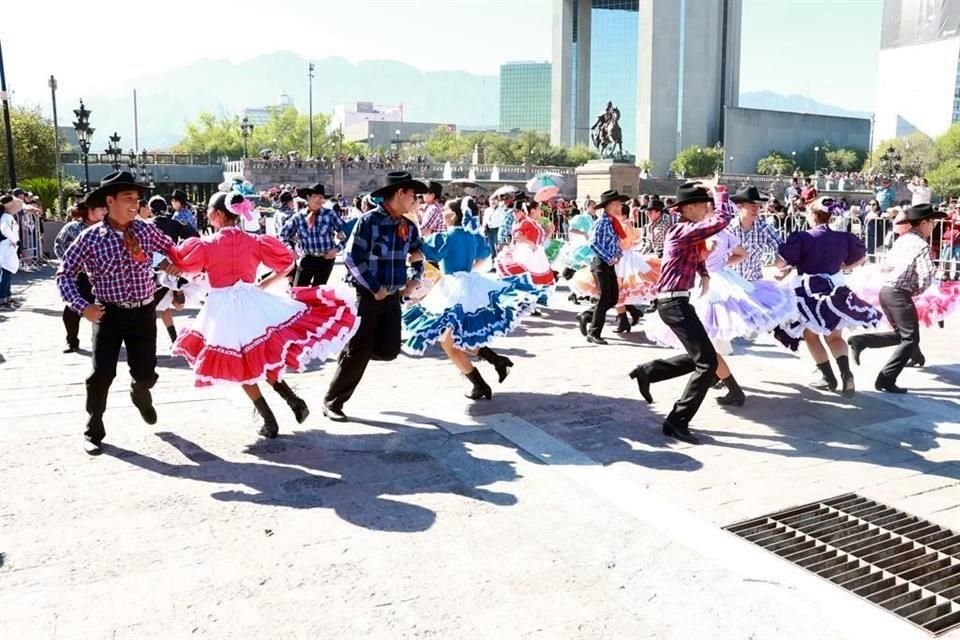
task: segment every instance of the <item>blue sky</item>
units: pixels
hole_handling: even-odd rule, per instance
[[[18,102],[49,103],[48,76],[55,73],[62,90],[75,95],[92,86],[99,94],[140,75],[172,68],[208,57],[239,61],[283,48],[314,58],[341,56],[353,60],[392,58],[426,70],[457,69],[486,74],[496,73],[501,63],[514,60],[548,60],[551,52],[551,0],[269,0],[234,0],[227,2],[204,0],[165,0],[156,20],[144,26],[130,16],[130,3],[117,0],[89,0],[83,7],[84,20],[79,23],[60,0],[33,0],[6,3],[0,31],[9,84]],[[873,111],[882,0],[744,0],[741,88],[808,95],[826,103],[864,111]]]

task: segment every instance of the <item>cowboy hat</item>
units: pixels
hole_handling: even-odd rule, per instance
[[[927,219],[939,219],[947,217],[945,213],[936,210],[929,204],[918,204],[905,210],[905,220],[911,222]]]
[[[676,198],[673,207],[679,207],[686,204],[691,204],[703,202],[712,202],[713,198],[706,189],[698,183],[694,182],[686,182],[677,187]]]
[[[431,180],[426,183],[427,187],[427,191],[424,193],[432,193],[439,199],[442,195],[443,187],[441,183]]]
[[[320,183],[317,183],[309,187],[301,188],[297,188],[297,195],[302,198],[308,198],[312,195],[317,194],[326,197],[325,189],[324,185]]]
[[[608,204],[614,201],[625,202],[629,200],[629,197],[624,195],[619,194],[617,190],[612,189],[603,192],[600,196],[600,199],[597,205],[597,208],[602,209]]]
[[[168,201],[177,200],[184,204],[189,204],[188,196],[187,196],[186,192],[180,189],[174,189],[172,193],[167,198]]]
[[[88,194],[86,198],[87,202],[101,202],[105,203],[108,196],[112,196],[124,191],[136,191],[141,194],[147,191],[147,187],[142,183],[138,182],[131,172],[127,171],[116,171],[106,175],[100,182],[100,186]]]
[[[413,178],[409,172],[402,171],[388,173],[385,180],[385,184],[370,193],[370,197],[385,197],[401,189],[412,189],[417,193],[425,193],[428,189],[427,185],[422,182]]]
[[[737,191],[730,199],[734,203],[741,204],[745,203],[762,204],[766,202],[766,198],[763,197],[755,186],[750,185]]]

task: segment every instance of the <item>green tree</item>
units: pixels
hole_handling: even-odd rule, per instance
[[[581,166],[585,164],[590,160],[598,158],[598,154],[586,145],[580,144],[566,150],[567,166]],[[638,164],[641,169],[646,168],[647,171],[652,171],[654,163],[650,161],[644,161]],[[644,167],[644,163],[649,166]]]
[[[202,112],[191,122],[187,123],[184,139],[173,147],[173,151],[179,153],[206,154],[216,157],[225,156],[232,159],[242,157],[243,145],[240,128],[240,119],[236,116],[224,116],[218,117],[210,112]]]
[[[956,159],[960,159],[960,123],[955,123],[942,135],[938,137],[935,143],[940,158],[944,160]]]
[[[841,148],[842,149],[830,150],[825,155],[825,162],[828,169],[839,171],[852,171],[862,166],[865,155],[865,153],[860,150]]]
[[[53,122],[42,115],[38,106],[28,107],[13,106],[10,113],[11,130],[14,146],[14,156],[17,181],[38,177],[56,177],[56,164]],[[10,182],[5,144],[0,144],[0,185],[8,186]],[[0,125],[0,130],[6,136],[6,132]]]
[[[722,169],[724,154],[723,147],[701,147],[693,145],[680,152],[670,165],[670,170],[675,174],[689,178],[706,177]]]
[[[769,154],[758,161],[756,168],[757,173],[764,175],[782,175],[791,173],[793,169],[793,165],[792,158],[781,152],[772,149]]]
[[[960,159],[950,159],[945,161],[937,167],[926,173],[926,177],[929,185],[934,194],[944,198],[955,197],[960,197]]]

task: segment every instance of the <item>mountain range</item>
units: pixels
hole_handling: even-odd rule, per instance
[[[308,107],[308,60],[295,53],[280,51],[237,63],[224,60],[200,60],[187,66],[142,76],[129,81],[110,93],[82,95],[86,105],[92,111],[91,124],[97,129],[92,148],[99,150],[106,145],[106,137],[115,130],[122,136],[121,147],[133,147],[133,89],[137,90],[141,149],[165,149],[181,140],[187,122],[204,110],[223,115],[242,113],[243,109],[277,104],[280,93],[287,93],[300,111],[306,112]],[[352,105],[358,101],[370,101],[382,105],[403,105],[405,121],[454,123],[460,126],[497,125],[499,117],[499,78],[495,75],[479,75],[461,71],[425,72],[398,61],[384,60],[353,63],[343,58],[335,57],[314,61],[313,108],[315,113],[331,113],[336,105]],[[864,115],[820,103],[804,96],[784,96],[766,91],[742,93],[741,105],[747,107],[840,115]],[[70,125],[66,114],[61,106],[61,125]],[[72,106],[77,97],[62,96]]]

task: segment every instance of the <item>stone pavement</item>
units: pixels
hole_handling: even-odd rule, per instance
[[[644,404],[626,374],[636,363],[664,353],[635,332],[604,347],[586,346],[573,324],[574,307],[563,301],[498,345],[517,365],[490,402],[471,403],[461,396],[467,385],[439,352],[372,366],[346,413],[357,419],[344,425],[326,422],[318,408],[333,368],[327,364],[290,379],[315,410],[304,426],[297,426],[277,396],[268,396],[281,421],[281,437],[271,443],[257,439],[250,405],[238,388],[194,389],[184,362],[162,356],[155,398],[161,422],[145,426],[127,399],[128,373],[120,366],[106,419],[109,447],[96,459],[82,453],[83,381],[90,363],[81,355],[63,355],[59,304],[49,270],[16,277],[24,308],[0,316],[0,446],[6,454],[0,473],[0,627],[5,638],[613,638],[923,638],[927,633],[721,530],[733,522],[847,492],[856,492],[960,531],[960,434],[956,324],[924,334],[927,368],[907,371],[900,381],[914,393],[898,398],[869,390],[885,353],[867,351],[857,377],[863,390],[851,401],[804,388],[813,365],[763,340],[740,347],[730,364],[749,395],[746,407],[726,411],[708,398],[694,425],[706,442],[697,448],[664,441],[659,424],[684,381],[657,384],[654,406]],[[89,347],[89,326],[83,326],[82,345]]]

